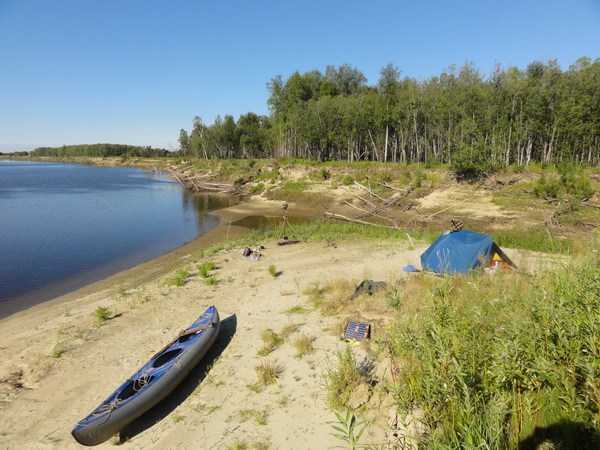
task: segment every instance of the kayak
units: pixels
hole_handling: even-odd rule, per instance
[[[179,333],[176,338],[156,354],[142,367],[128,379],[91,413],[79,422],[71,432],[76,441],[83,445],[91,446],[101,444],[162,400],[193,370],[216,340],[220,326],[220,318],[215,306],[211,306],[186,329]]]

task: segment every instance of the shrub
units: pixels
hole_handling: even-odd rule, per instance
[[[259,350],[258,354],[261,356],[265,356],[281,346],[284,342],[282,338],[276,333],[271,329],[266,329],[261,332],[261,339],[263,342],[263,347]]]
[[[484,178],[495,172],[499,168],[497,163],[489,156],[492,154],[492,149],[485,145],[476,143],[474,146],[464,146],[454,155],[451,163],[451,167],[458,179],[463,180],[472,180]]]
[[[275,265],[270,265],[268,268],[268,273],[273,277],[277,277],[278,275],[278,273]]]
[[[473,277],[467,282],[461,277],[450,278],[446,285],[431,285],[420,297],[429,299],[415,317],[399,317],[391,338],[391,349],[403,368],[392,387],[398,406],[406,411],[416,407],[424,412],[423,422],[430,430],[420,443],[425,448],[458,448],[468,441],[470,448],[529,448],[526,442],[541,442],[537,433],[543,429],[549,442],[561,442],[561,448],[595,448],[600,444],[598,406],[600,399],[600,346],[600,325],[597,312],[600,307],[600,259],[596,255],[588,260],[547,274],[523,277],[508,273],[494,277]]]
[[[199,266],[199,275],[203,278],[208,278],[209,274],[209,271],[213,270],[217,267],[216,266],[214,262],[205,262]]]
[[[112,314],[111,310],[105,307],[98,307],[94,312],[93,314],[96,319],[99,323],[103,323],[111,318]]]
[[[258,183],[250,187],[249,191],[252,195],[253,194],[257,193],[263,190],[265,185],[262,183]]]
[[[258,383],[263,386],[266,386],[271,384],[275,384],[277,380],[283,371],[283,367],[275,362],[271,361],[262,361],[259,365],[255,367],[258,379]]]
[[[167,284],[169,285],[173,285],[179,287],[184,286],[185,282],[189,275],[189,272],[185,269],[179,269],[173,276],[167,279]]]
[[[62,354],[66,352],[66,349],[64,345],[65,344],[59,343],[55,345],[51,353],[51,357],[55,358],[59,358]]]

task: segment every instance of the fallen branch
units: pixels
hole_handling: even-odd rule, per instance
[[[367,215],[373,214],[378,211],[380,211],[383,209],[393,206],[398,199],[398,195],[394,194],[383,203],[382,205],[378,206],[373,205],[374,209],[366,214],[361,215],[356,217],[359,218],[364,217]]]
[[[375,197],[381,200],[381,201],[385,201],[385,199],[379,196],[373,192],[373,191],[359,183],[355,181],[354,180],[354,184],[359,187],[365,190],[370,194]]]
[[[193,178],[189,176],[188,175],[187,180],[191,182],[198,192],[200,189],[193,179]]]
[[[372,216],[378,217],[386,220],[392,223],[396,226],[397,226],[397,222],[392,219],[385,216],[380,215],[375,212],[377,210],[381,208],[379,207],[372,211],[366,211],[344,200],[344,203],[349,206],[360,211],[365,214],[363,214],[356,217],[358,218]]]
[[[359,220],[350,218],[345,216],[329,212],[325,212],[325,216],[326,218],[355,223],[380,227],[391,229],[398,229],[398,227],[397,226],[393,227],[388,226]]]
[[[576,223],[578,223],[586,227],[591,228],[596,228],[597,225],[593,223],[589,222],[585,222],[581,220],[577,220]]]
[[[175,173],[172,169],[169,169],[171,173],[174,177],[181,185],[185,187],[185,185],[182,181]]]
[[[377,182],[375,183],[386,188],[400,192],[406,195],[410,194],[411,191],[412,193],[412,189],[397,188],[385,183],[381,183]]]
[[[375,204],[368,200],[363,198],[358,195],[347,189],[345,190],[352,195],[353,195],[364,202],[368,204],[372,207],[374,208],[378,207]]]

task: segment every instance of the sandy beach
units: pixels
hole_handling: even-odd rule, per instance
[[[383,316],[364,299],[357,299],[354,317],[324,316],[311,306],[304,292],[314,284],[339,281],[355,285],[368,278],[394,283],[405,275],[400,269],[407,264],[419,265],[419,256],[426,247],[382,241],[347,241],[279,246],[267,241],[258,260],[243,258],[239,247],[202,258],[198,252],[214,243],[245,234],[249,231],[229,224],[247,215],[269,215],[282,218],[281,203],[262,201],[242,204],[219,212],[222,224],[197,240],[159,258],[62,297],[0,320],[1,347],[0,390],[0,448],[80,448],[69,433],[73,426],[180,331],[190,324],[206,307],[215,304],[223,320],[220,337],[205,359],[169,397],[122,432],[120,445],[127,448],[230,448],[243,443],[249,448],[313,449],[333,447],[342,443],[330,434],[335,416],[324,400],[323,372],[334,363],[336,352],[348,344],[339,339],[345,323],[350,319],[372,322],[374,339],[394,320]],[[370,443],[384,443],[387,412],[392,406],[391,397],[380,397],[366,437]],[[255,366],[266,360],[276,362],[282,370],[277,383],[258,391],[251,388],[257,381]],[[293,330],[282,346],[265,357],[257,355],[262,346],[261,333],[268,328],[278,333],[285,328]],[[301,334],[313,338],[314,353],[298,357],[292,343]],[[211,273],[219,282],[208,286],[198,272],[199,263],[212,260],[217,268]],[[166,282],[174,269],[184,267],[191,273],[184,286],[178,287]],[[99,325],[93,314],[98,307],[109,308],[114,317]],[[527,259],[527,252],[509,252],[509,256],[522,266]],[[390,370],[383,364],[375,369],[382,380]],[[267,269],[274,264],[279,274],[273,278]],[[113,448],[115,440],[100,444],[99,448]],[[365,351],[355,344],[352,349],[358,356]]]

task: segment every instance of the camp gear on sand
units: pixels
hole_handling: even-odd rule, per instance
[[[444,232],[421,256],[422,269],[441,274],[451,274],[456,273],[465,274],[476,268],[496,267],[502,265],[516,267],[506,255],[494,242],[490,236],[466,230],[452,232]]]

